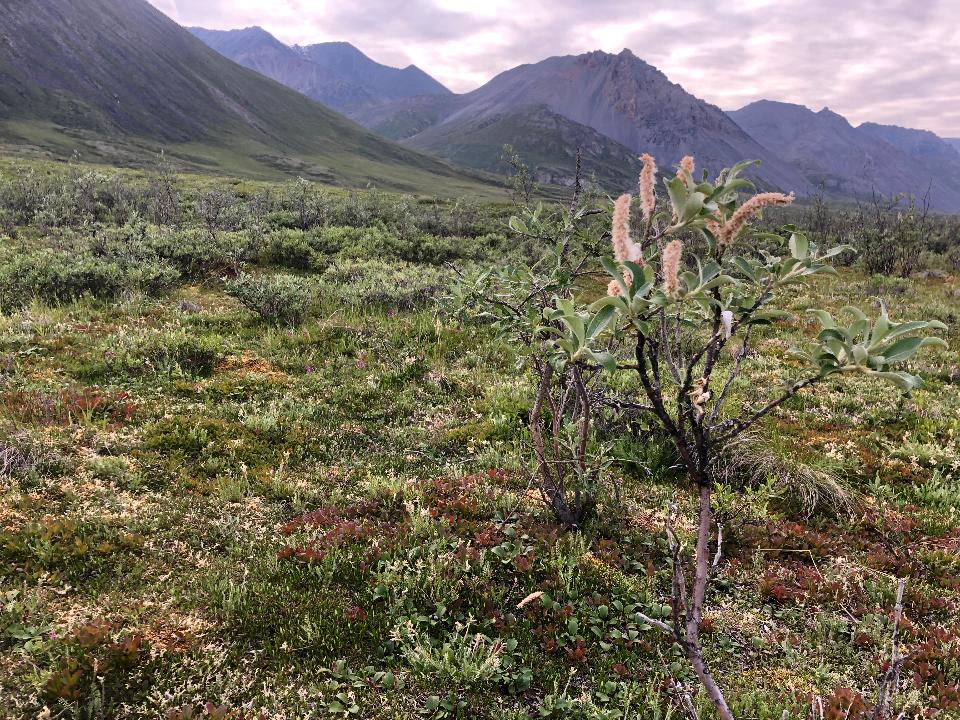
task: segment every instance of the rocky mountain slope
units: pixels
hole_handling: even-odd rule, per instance
[[[239,30],[223,31],[189,28],[192,33],[225,57],[271,78],[349,116],[362,109],[403,98],[429,94],[450,95],[449,90],[414,65],[399,69],[375,62],[348,42],[332,42],[301,46],[287,46],[262,28],[254,27]]]
[[[77,150],[85,160],[132,164],[154,157],[161,147],[184,165],[212,170],[272,175],[294,173],[334,182],[387,186],[412,190],[431,185],[464,189],[477,187],[472,179],[440,161],[382,139],[327,108],[282,85],[227,60],[143,0],[0,0],[0,140],[11,146],[31,146],[36,152],[63,157]]]
[[[868,123],[855,129],[845,118],[825,108],[817,112],[800,105],[762,100],[730,113],[731,117],[756,140],[794,166],[813,186],[822,187],[827,194],[851,197],[870,197],[875,192],[888,196],[909,192],[919,198],[928,192],[933,208],[952,211],[960,210],[960,165],[949,146],[931,133]]]
[[[457,97],[413,98],[370,109],[357,114],[358,121],[372,129],[420,148],[479,167],[486,167],[490,157],[499,152],[497,143],[509,137],[508,129],[543,109],[583,130],[603,157],[651,152],[662,166],[670,167],[687,154],[694,154],[701,166],[716,171],[746,158],[759,159],[763,165],[752,173],[761,186],[805,193],[812,189],[802,175],[752,139],[720,109],[694,97],[626,49],[617,56],[597,51],[577,56],[553,57],[532,65],[523,65],[501,74],[477,90]],[[531,149],[569,169],[569,159],[550,154],[561,145],[563,132],[547,129]],[[483,128],[483,143],[478,135],[478,128]],[[589,160],[596,163],[591,151]]]
[[[857,127],[857,131],[869,134],[894,146],[906,154],[931,174],[931,182],[935,185],[945,185],[960,194],[960,150],[950,142],[929,131],[869,123],[863,123]]]
[[[629,189],[635,185],[641,165],[635,152],[587,126],[571,120],[543,105],[520,108],[512,112],[470,120],[466,118],[456,123],[444,123],[416,138],[414,144],[417,148],[440,155],[460,165],[493,172],[503,172],[506,166],[501,159],[503,146],[509,144],[532,169],[538,182],[559,185],[570,185],[574,182],[577,148],[581,149],[583,175],[608,189]]]

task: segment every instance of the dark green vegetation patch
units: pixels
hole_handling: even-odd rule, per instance
[[[535,391],[491,326],[460,319],[452,299],[457,274],[510,260],[536,262],[543,248],[507,229],[508,207],[289,185],[226,183],[156,172],[142,175],[34,165],[4,168],[0,188],[0,688],[0,715],[91,718],[680,718],[689,701],[705,719],[712,714],[679,650],[639,617],[669,618],[670,568],[663,523],[668,503],[686,518],[692,501],[667,441],[641,418],[623,432],[600,427],[617,493],[605,494],[578,534],[560,531],[532,488],[526,420]],[[816,696],[830,718],[870,710],[889,649],[897,577],[908,577],[900,639],[911,653],[897,700],[914,717],[950,717],[958,711],[960,574],[960,351],[956,220],[929,218],[921,239],[910,215],[883,229],[833,209],[800,208],[769,222],[797,221],[826,245],[852,241],[861,251],[836,284],[795,291],[783,335],[757,328],[758,370],[732,387],[733,402],[781,381],[790,368],[788,342],[806,332],[807,291],[834,313],[850,302],[886,302],[898,315],[941,319],[948,343],[910,368],[928,383],[906,399],[862,380],[824,384],[763,424],[742,444],[715,503],[725,519],[723,558],[701,630],[706,653],[740,718],[806,718]],[[920,243],[918,266],[887,250],[893,236]],[[676,528],[688,544],[692,527]]]

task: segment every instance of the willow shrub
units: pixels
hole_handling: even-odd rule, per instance
[[[630,231],[636,208],[629,194],[615,202],[611,234],[613,255],[599,261],[610,280],[604,296],[590,303],[585,281],[598,269],[588,249],[603,236],[585,220],[592,212],[573,205],[563,218],[547,221],[542,207],[510,220],[517,234],[555,241],[537,264],[487,271],[468,290],[505,336],[519,346],[536,383],[536,396],[529,420],[537,475],[543,497],[563,524],[574,529],[596,502],[594,493],[607,464],[593,428],[602,413],[606,424],[626,423],[642,413],[668,436],[699,499],[692,564],[668,522],[667,531],[673,555],[672,621],[645,620],[669,634],[682,649],[722,719],[734,717],[701,651],[700,628],[709,581],[721,559],[722,533],[714,521],[715,476],[726,451],[737,438],[791,398],[828,379],[861,374],[889,384],[892,392],[908,392],[922,382],[901,367],[923,348],[946,343],[925,333],[946,328],[938,321],[894,322],[884,307],[875,318],[849,306],[842,321],[815,307],[806,311],[822,327],[806,348],[793,351],[797,374],[780,388],[755,388],[746,404],[727,404],[730,390],[755,358],[751,341],[758,325],[775,335],[788,314],[783,308],[784,291],[817,276],[836,275],[830,261],[851,249],[843,245],[824,251],[791,227],[781,234],[762,233],[753,226],[764,207],[791,204],[793,197],[777,193],[754,193],[752,184],[740,175],[751,163],[742,163],[710,180],[706,172],[696,175],[693,158],[684,158],[676,172],[662,180],[668,203],[660,205],[655,188],[657,170],[653,158],[645,154],[639,189],[640,232]]]

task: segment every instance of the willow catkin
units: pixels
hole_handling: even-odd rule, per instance
[[[642,250],[632,239],[630,235],[629,213],[632,198],[630,194],[623,194],[615,202],[612,220],[612,239],[614,255],[618,262],[632,261],[642,264]]]
[[[617,261],[621,263],[629,261],[643,265],[642,248],[631,239],[629,216],[632,198],[630,194],[623,194],[615,202],[612,220],[611,232],[614,255]],[[618,296],[622,293],[618,281],[614,280],[608,284],[608,296]],[[629,285],[632,281],[632,273],[624,268],[623,275],[625,283]]]
[[[681,159],[677,175],[683,182],[685,186],[689,187],[688,178],[688,174],[692,177],[695,170],[695,162],[693,157],[688,155]]]
[[[646,153],[641,156],[641,160],[643,164],[639,179],[639,190],[642,212],[645,221],[649,222],[653,214],[656,204],[656,198],[655,187],[657,168],[655,160],[650,154]]]
[[[765,207],[776,205],[790,205],[796,197],[792,194],[788,195],[777,192],[768,192],[754,195],[735,211],[728,221],[720,229],[720,234],[717,238],[720,248],[725,248],[730,245],[744,226]]]
[[[675,296],[679,288],[679,274],[680,264],[683,248],[683,243],[678,239],[674,239],[665,247],[662,254],[663,286],[664,292],[669,296]]]

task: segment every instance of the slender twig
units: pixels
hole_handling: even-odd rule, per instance
[[[727,395],[733,383],[740,374],[744,360],[748,354],[752,332],[754,325],[749,325],[745,334],[740,351],[737,356],[735,363],[719,395],[715,401],[714,406],[709,419],[711,429],[717,418],[725,401]]]
[[[878,699],[874,709],[873,720],[881,720],[888,715],[888,706],[890,701],[896,693],[899,682],[900,672],[904,659],[900,657],[899,633],[903,610],[903,597],[905,589],[906,578],[899,578],[894,611],[891,645],[891,657],[889,665],[880,682]]]
[[[745,420],[733,419],[722,424],[720,428],[729,428],[717,439],[717,443],[725,443],[744,432],[787,400],[795,396],[798,392],[822,379],[820,376],[814,376],[795,383],[780,396],[752,415]]]
[[[679,368],[674,360],[670,347],[667,332],[665,311],[661,309],[659,314],[660,318],[659,322],[661,334],[661,341],[667,366],[676,383],[681,383],[681,376]]]

